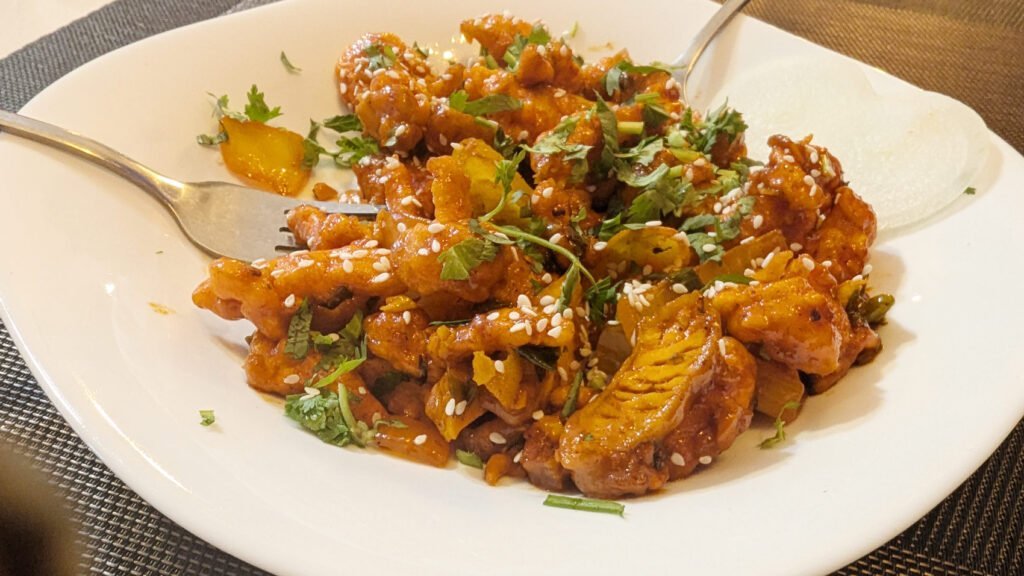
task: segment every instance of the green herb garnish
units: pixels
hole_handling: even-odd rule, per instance
[[[393,48],[388,44],[375,43],[368,46],[364,49],[364,54],[368,59],[368,70],[372,72],[379,69],[384,69],[392,67],[398,60]]]
[[[480,469],[484,468],[484,464],[480,456],[472,452],[458,449],[456,451],[456,457],[459,462],[464,465]]]
[[[301,73],[302,69],[292,64],[284,51],[281,51],[280,56],[280,60],[282,64],[289,73]]]
[[[563,419],[569,418],[576,409],[580,389],[583,379],[583,372],[579,370],[576,374],[568,392],[566,401],[562,408],[561,415]]]
[[[784,427],[785,423],[782,419],[782,414],[787,410],[800,408],[800,402],[796,401],[791,401],[784,404],[774,423],[775,431],[775,435],[762,441],[758,446],[762,449],[766,449],[771,448],[786,440],[786,435]]]
[[[553,494],[549,494],[544,501],[544,506],[591,512],[604,513],[617,515],[623,518],[625,506],[620,503],[612,501],[595,499],[572,497]]]
[[[494,94],[470,101],[467,94],[464,90],[459,90],[452,93],[449,97],[449,105],[451,109],[474,116],[483,116],[494,113],[521,109],[523,104],[520,100],[504,94]]]
[[[285,353],[297,360],[304,359],[308,353],[310,341],[310,327],[312,319],[312,311],[309,306],[308,299],[303,299],[298,309],[291,319],[289,324],[286,341],[284,349]]]
[[[215,423],[216,420],[215,415],[213,410],[199,410],[199,414],[201,418],[200,424],[205,427],[207,427]]]
[[[974,187],[968,187],[964,190],[963,194],[968,195],[975,195],[976,193],[976,188]]]
[[[497,255],[498,249],[495,243],[485,238],[471,237],[451,247],[439,254],[437,260],[443,264],[440,276],[441,280],[464,280],[469,278],[471,271],[485,262],[492,262]]]
[[[282,115],[279,106],[271,109],[266,103],[262,92],[258,90],[257,86],[254,83],[247,95],[248,102],[244,110],[245,115],[252,121],[263,123]]]

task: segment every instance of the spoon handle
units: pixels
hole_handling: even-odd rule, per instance
[[[671,65],[682,69],[682,101],[689,106],[690,101],[687,90],[687,82],[703,52],[717,34],[732,18],[738,12],[747,4],[750,0],[726,0],[718,10],[701,29],[694,38],[690,45]]]

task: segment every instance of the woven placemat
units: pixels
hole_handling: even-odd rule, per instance
[[[747,13],[809,39],[879,67],[928,89],[946,93],[975,107],[993,130],[1024,152],[1024,79],[1020,61],[1024,54],[1024,2],[1013,0],[962,2],[958,0],[754,0]],[[27,370],[6,330],[0,325],[0,440],[29,457],[66,499],[79,535],[81,573],[111,575],[266,574],[220,551],[173,523],[146,503],[111,473],[70,429]],[[883,547],[835,573],[842,576],[951,575],[987,576],[1024,574],[1024,426],[1020,424],[994,455],[962,486],[919,522]],[[0,109],[16,110],[63,74],[110,50],[168,29],[264,3],[268,0],[120,0],[0,60]]]

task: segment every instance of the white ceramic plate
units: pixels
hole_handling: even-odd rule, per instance
[[[784,446],[768,451],[755,446],[769,431],[755,428],[711,468],[652,497],[628,502],[625,519],[542,507],[543,493],[522,482],[490,488],[465,469],[436,470],[370,452],[333,448],[294,428],[279,405],[247,388],[240,368],[247,325],[225,323],[190,306],[190,291],[203,277],[207,259],[185,241],[164,209],[128,183],[65,155],[0,135],[0,242],[0,291],[6,321],[36,377],[78,433],[125,482],[178,523],[232,554],[279,574],[320,574],[361,571],[436,575],[557,573],[808,574],[832,570],[880,545],[927,512],[981,464],[1024,413],[1019,257],[1024,209],[1024,160],[993,134],[991,160],[978,192],[918,229],[882,239],[874,252],[875,283],[897,296],[881,357],[808,405]],[[206,91],[241,96],[254,81],[287,113],[279,123],[303,131],[308,119],[338,113],[331,71],[337,53],[364,31],[392,30],[409,40],[447,42],[461,19],[508,7],[496,2],[445,2],[411,8],[397,0],[309,1],[283,3],[164,34],[112,53],[70,74],[33,100],[23,112],[97,138],[162,172],[185,179],[228,178],[215,153],[193,144],[196,133],[211,129]],[[649,0],[639,4],[519,0],[516,14],[548,21],[555,32],[581,22],[583,43],[627,45],[638,60],[670,59],[714,9],[711,3]],[[740,18],[718,42],[698,79],[707,95],[736,71],[783,57],[826,51],[753,20]],[[917,89],[871,70],[873,83],[907,93]],[[290,76],[277,60],[281,49],[305,72]],[[217,426],[199,427],[198,409],[216,409]],[[171,315],[154,314],[150,301],[170,307]]]

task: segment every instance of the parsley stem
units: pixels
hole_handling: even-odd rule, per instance
[[[518,228],[506,226],[494,225],[495,229],[509,236],[527,241],[549,249],[565,257],[574,265],[578,266],[581,271],[592,283],[596,283],[594,276],[584,267],[578,257],[570,251],[565,248],[540,237],[525,232]]]
[[[617,125],[618,132],[621,134],[632,135],[639,135],[643,133],[644,123],[640,121],[619,121]]]
[[[365,447],[365,445],[355,432],[357,421],[352,413],[349,398],[349,391],[340,381],[337,386],[339,399],[339,407],[343,420],[351,433],[351,437],[354,443],[361,447]]]
[[[605,500],[572,497],[553,494],[549,494],[546,498],[543,503],[546,506],[575,510],[613,514],[623,517],[625,505],[617,502]]]

